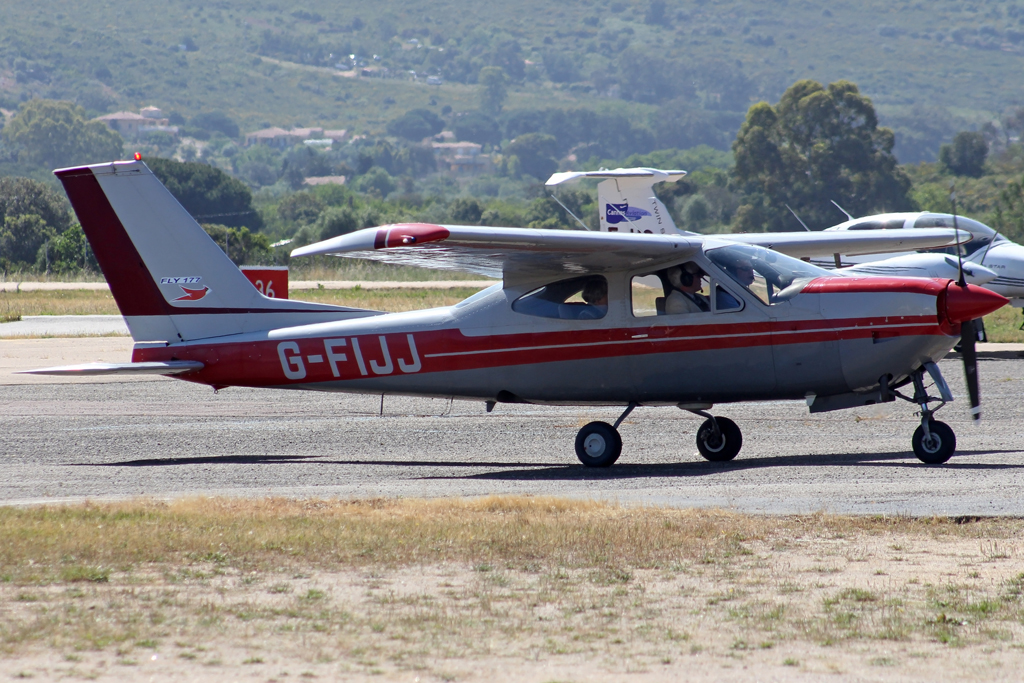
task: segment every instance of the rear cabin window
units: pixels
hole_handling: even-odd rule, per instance
[[[518,313],[540,317],[570,320],[588,320],[601,319],[607,314],[608,302],[608,282],[603,276],[591,275],[564,280],[546,285],[523,295],[513,302],[512,310]]]

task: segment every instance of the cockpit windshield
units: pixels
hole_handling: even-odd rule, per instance
[[[794,298],[811,280],[821,277],[835,277],[835,274],[806,262],[757,246],[734,244],[707,248],[706,256],[736,281],[766,304],[772,305]]]
[[[969,218],[958,216],[956,220],[956,227],[972,234],[972,240],[960,246],[963,256],[969,256],[982,249],[986,248],[992,243],[1005,240],[996,231],[984,224]],[[943,214],[925,213],[918,217],[913,224],[915,228],[954,228],[953,216],[949,214]],[[955,255],[957,251],[957,246],[928,251],[937,251]]]

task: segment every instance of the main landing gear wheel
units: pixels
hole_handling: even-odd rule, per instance
[[[912,437],[912,444],[914,452],[918,459],[927,464],[941,464],[947,462],[954,453],[956,446],[956,437],[952,429],[945,423],[934,420],[929,420],[927,436],[923,426],[919,426]]]
[[[578,432],[575,442],[575,451],[582,464],[588,467],[608,467],[615,463],[621,453],[622,447],[622,441],[618,432],[613,426],[597,420],[586,425]]]
[[[719,417],[707,419],[698,430],[696,440],[698,450],[705,459],[715,462],[723,462],[732,460],[740,451],[742,444],[742,435],[738,426],[728,418]],[[718,426],[716,431],[715,425],[716,421]]]

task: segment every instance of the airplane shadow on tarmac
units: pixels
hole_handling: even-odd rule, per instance
[[[425,480],[471,479],[515,481],[576,480],[600,479],[605,480],[661,477],[706,476],[727,472],[761,468],[843,466],[913,468],[935,469],[917,461],[910,452],[753,457],[742,458],[724,463],[701,461],[649,464],[631,464],[626,460],[608,468],[586,468],[579,464],[555,465],[550,463],[506,462],[468,462],[425,460],[332,460],[313,455],[237,455],[155,458],[103,463],[77,463],[78,466],[129,467],[158,467],[221,464],[277,465],[284,464],[305,464],[325,466],[381,466],[399,468],[428,467],[432,468],[501,470],[467,474],[420,477]],[[950,462],[938,467],[967,471],[1024,469],[1024,464],[976,463],[958,463],[955,455]],[[959,451],[959,456],[1003,454],[1023,452],[1018,450]]]
[[[573,480],[596,479],[609,480],[660,477],[688,477],[713,475],[725,472],[764,468],[793,467],[854,466],[859,467],[934,468],[917,461],[911,452],[863,454],[788,456],[738,458],[730,462],[720,463],[703,461],[657,464],[630,464],[622,461],[608,468],[588,468],[578,465],[538,468],[526,470],[491,472],[449,477],[425,477],[425,479],[446,479],[535,480]],[[957,464],[955,455],[951,461],[939,467],[965,471],[1024,469],[1024,464],[993,464],[971,463]],[[960,455],[979,455],[1022,452],[1017,450],[963,451]]]

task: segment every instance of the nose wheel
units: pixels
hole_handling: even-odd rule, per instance
[[[888,389],[894,396],[915,404],[920,407],[921,424],[915,431],[912,438],[912,446],[915,456],[925,464],[941,464],[947,462],[956,451],[956,437],[954,431],[948,425],[932,418],[934,414],[948,402],[954,400],[951,393],[937,366],[932,362],[927,362],[910,375],[915,389],[914,397],[908,397],[893,389]],[[924,374],[928,372],[940,394],[938,398],[929,395],[924,384]]]
[[[912,444],[913,450],[918,459],[927,464],[941,464],[947,462],[954,453],[956,448],[956,437],[952,429],[944,422],[928,419],[926,432],[924,423],[917,428],[912,438]]]

